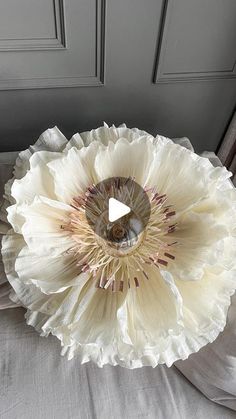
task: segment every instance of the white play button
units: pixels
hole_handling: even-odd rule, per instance
[[[113,222],[117,220],[130,213],[131,212],[131,208],[128,206],[119,201],[114,198],[109,198],[109,203],[108,214],[109,222]]]
[[[129,248],[136,239],[138,240],[139,235],[146,227],[150,218],[151,208],[149,196],[146,191],[131,178],[119,177],[113,177],[104,180],[88,188],[85,201],[85,214],[88,223],[96,235],[100,236],[103,240],[107,240],[109,244],[113,247],[112,243],[115,243],[114,249],[124,250],[127,246]],[[82,205],[79,200],[77,205]],[[113,255],[113,249],[111,254]]]

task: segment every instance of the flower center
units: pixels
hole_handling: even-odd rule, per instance
[[[175,260],[174,248],[178,244],[171,236],[178,225],[172,221],[176,214],[172,205],[167,205],[167,196],[157,192],[156,188],[144,188],[150,203],[150,217],[144,229],[142,225],[143,221],[138,210],[142,204],[142,197],[138,196],[133,207],[133,211],[115,222],[109,223],[106,203],[110,191],[105,189],[102,194],[94,193],[94,186],[89,188],[83,196],[75,197],[71,204],[72,210],[69,221],[62,226],[65,230],[70,231],[74,244],[69,251],[76,258],[79,272],[88,272],[94,280],[97,287],[114,291],[121,291],[125,288],[138,287],[143,279],[148,281],[147,266],[159,269],[167,266],[169,262]],[[86,211],[88,207],[94,224],[88,221]],[[94,195],[96,199],[91,199],[91,189]],[[120,193],[120,187],[118,183],[117,188]],[[113,186],[113,193],[116,191]]]

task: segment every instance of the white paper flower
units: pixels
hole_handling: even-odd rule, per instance
[[[178,359],[184,359],[209,342],[213,341],[224,327],[231,296],[236,288],[235,269],[236,237],[236,193],[228,179],[231,174],[224,168],[214,168],[208,160],[161,136],[154,137],[137,129],[128,129],[124,124],[118,128],[105,125],[101,128],[73,136],[69,143],[57,128],[47,130],[34,146],[19,155],[14,173],[15,179],[6,185],[6,197],[11,204],[7,209],[7,218],[12,227],[4,237],[2,244],[2,255],[7,277],[14,290],[10,298],[27,308],[27,324],[34,326],[44,337],[51,333],[61,340],[63,354],[67,353],[68,358],[79,355],[82,363],[92,360],[102,367],[106,363],[132,368],[163,363],[169,366]],[[107,242],[97,236],[87,222],[81,202],[93,185],[105,179],[118,176],[131,177],[148,191],[151,204],[151,216],[144,232],[139,238],[139,242],[123,257]]]

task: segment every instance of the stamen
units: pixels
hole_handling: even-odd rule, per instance
[[[123,290],[124,282],[122,281],[120,281],[119,287],[119,291],[123,292]]]
[[[164,257],[165,256],[173,260],[175,259],[175,256],[171,254],[167,253],[164,253]]]
[[[137,277],[134,277],[135,286],[138,287],[139,287],[139,283]]]
[[[168,264],[168,262],[162,259],[157,259],[157,262],[162,265],[167,266]]]
[[[176,213],[177,212],[173,211],[168,213],[167,212],[166,217],[170,217],[175,215]]]
[[[145,271],[142,271],[143,274],[148,281],[149,279],[149,278]]]

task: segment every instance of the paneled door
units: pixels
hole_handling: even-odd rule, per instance
[[[34,142],[44,129],[57,125],[69,138],[74,132],[88,130],[100,125],[104,122],[118,124],[124,122],[131,127],[137,126],[154,134],[158,133],[171,137],[186,136],[190,138],[197,151],[218,149],[234,110],[236,94],[236,0],[6,0],[0,0],[0,151],[19,150]]]

